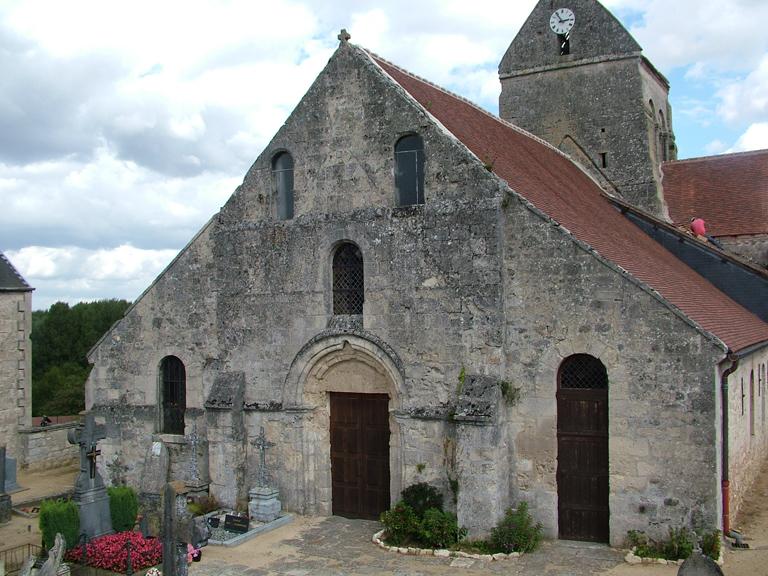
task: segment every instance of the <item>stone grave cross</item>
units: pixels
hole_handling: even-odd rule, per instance
[[[264,427],[260,426],[260,435],[251,443],[259,450],[259,466],[257,472],[256,485],[260,487],[269,487],[271,484],[271,476],[266,463],[266,450],[275,446],[275,444],[267,440],[265,434]]]
[[[80,466],[81,476],[87,474],[92,484],[97,483],[101,480],[96,467],[96,457],[102,453],[97,448],[97,442],[106,438],[106,428],[104,425],[96,424],[93,414],[85,414],[84,424],[69,432],[68,439],[71,444],[78,444],[80,449]]]
[[[187,483],[196,486],[201,484],[201,480],[198,465],[198,447],[201,442],[201,437],[197,434],[196,425],[194,423],[192,432],[188,437],[188,442],[190,446],[191,452],[189,463],[189,467],[190,481]]]

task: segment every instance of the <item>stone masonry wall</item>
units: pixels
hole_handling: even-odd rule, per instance
[[[5,444],[7,448],[7,454],[23,463],[24,457],[18,433],[20,427],[29,425],[31,416],[30,360],[31,344],[29,338],[31,327],[31,292],[0,292],[0,395],[4,399],[0,406],[0,443]]]
[[[768,268],[768,234],[761,235],[726,237],[718,237],[718,239],[727,249],[744,258],[764,268]]]
[[[741,359],[737,370],[729,376],[729,464],[731,507],[731,526],[737,526],[738,513],[746,493],[756,478],[768,454],[768,424],[766,420],[767,403],[766,394],[766,372],[768,365],[768,350],[763,349]]]
[[[609,382],[610,543],[620,545],[630,528],[663,535],[670,524],[712,528],[718,527],[718,455],[716,444],[718,415],[714,368],[725,352],[631,281],[572,242],[560,228],[532,215],[518,200],[511,198],[505,213],[505,379],[521,391],[519,404],[506,410],[507,434],[511,438],[509,455],[511,499],[525,499],[550,536],[557,537],[557,376],[560,363],[571,354],[584,353],[596,357],[606,366]]]
[[[46,427],[24,428],[19,431],[22,450],[25,456],[23,466],[31,472],[64,466],[77,462],[79,457],[78,447],[68,443],[67,436],[69,431],[77,426],[77,422],[56,425]]]

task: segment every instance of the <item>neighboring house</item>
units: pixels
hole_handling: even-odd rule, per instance
[[[139,487],[163,445],[170,458],[170,476],[207,489],[230,507],[246,498],[255,474],[254,441],[262,426],[274,446],[267,456],[285,508],[304,513],[377,518],[411,482],[427,481],[440,486],[473,536],[488,532],[508,506],[525,499],[550,537],[621,543],[631,528],[662,536],[670,525],[712,529],[727,524],[728,503],[736,510],[768,451],[768,428],[765,423],[768,324],[758,316],[759,303],[708,281],[709,263],[693,269],[597,184],[622,183],[647,210],[661,206],[654,156],[657,136],[646,119],[644,82],[651,82],[664,102],[662,80],[623,35],[617,45],[633,54],[604,63],[590,39],[614,46],[604,31],[629,36],[596,1],[573,0],[577,23],[565,39],[550,30],[551,2],[541,1],[519,34],[547,37],[536,49],[557,51],[569,40],[568,62],[582,74],[621,64],[637,124],[599,132],[614,137],[625,127],[654,140],[636,145],[650,157],[633,168],[637,178],[602,177],[536,137],[348,42],[345,32],[337,51],[229,200],[88,355],[94,367],[86,387],[86,407],[107,420],[104,456],[125,461],[129,483]],[[515,120],[506,74],[517,67],[508,54],[502,64],[502,113]],[[737,268],[768,296],[765,276],[745,266]],[[589,156],[585,138],[571,136],[569,142]],[[533,49],[519,50],[515,58],[538,58]],[[671,128],[665,128],[664,150],[672,151]],[[709,252],[704,244],[692,239],[692,249]],[[644,222],[665,224],[642,211]]]
[[[6,445],[8,456],[24,461],[21,449],[23,443],[19,435],[19,429],[31,425],[31,299],[33,290],[4,255],[0,252],[0,396],[3,400],[0,404],[0,444]]]

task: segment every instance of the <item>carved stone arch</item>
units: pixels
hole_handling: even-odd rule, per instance
[[[303,406],[302,398],[307,377],[325,357],[325,363],[338,361],[326,357],[342,351],[347,345],[350,352],[354,351],[360,361],[381,367],[393,384],[393,400],[398,408],[401,406],[405,380],[403,364],[396,352],[379,338],[364,332],[351,333],[338,331],[326,331],[318,335],[305,344],[294,359],[286,377],[283,389],[283,403],[285,407],[297,408]]]
[[[392,349],[372,335],[362,332],[327,331],[314,338],[304,346],[294,359],[286,379],[283,392],[283,407],[301,413],[301,472],[298,507],[302,513],[324,515],[337,514],[348,515],[338,510],[335,500],[339,485],[336,468],[332,467],[333,438],[334,402],[341,397],[352,397],[364,404],[378,398],[381,407],[377,417],[383,425],[382,433],[388,428],[388,441],[379,461],[387,463],[379,482],[370,485],[361,475],[360,486],[380,486],[379,494],[386,495],[386,505],[376,512],[375,517],[399,497],[404,481],[401,425],[395,415],[402,405],[404,378],[401,362]],[[360,457],[363,462],[373,452],[366,452],[365,442],[361,442]],[[339,453],[334,452],[334,463]],[[340,497],[338,502],[347,502]]]

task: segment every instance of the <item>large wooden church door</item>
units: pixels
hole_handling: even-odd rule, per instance
[[[608,437],[608,381],[606,369],[598,359],[583,353],[568,358],[561,364],[557,394],[557,410],[558,463],[557,472],[559,527],[559,537],[563,539],[602,542],[609,542],[609,500]]]
[[[352,518],[378,519],[381,513],[389,508],[390,499],[389,446],[389,431],[388,395],[382,394],[330,393],[330,423],[332,490],[332,514]]]

